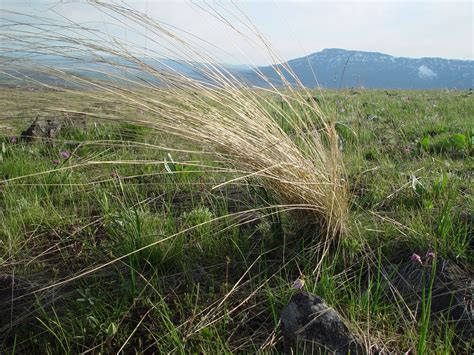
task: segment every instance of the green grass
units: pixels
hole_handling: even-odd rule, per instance
[[[306,229],[293,222],[292,215],[272,208],[272,192],[249,182],[212,189],[233,175],[215,172],[220,166],[203,155],[157,149],[174,144],[173,139],[139,126],[124,123],[92,124],[85,130],[73,126],[65,128],[54,142],[10,143],[8,136],[17,135],[48,104],[57,100],[56,92],[1,90],[0,103],[4,115],[0,175],[0,274],[14,274],[42,287],[68,280],[60,285],[19,299],[12,324],[2,318],[0,352],[76,353],[89,350],[96,353],[145,351],[211,353],[282,351],[278,315],[293,293],[290,285],[302,272],[306,277],[305,289],[314,292],[343,314],[357,332],[395,352],[418,351],[422,353],[466,353],[470,344],[456,337],[456,330],[445,323],[432,324],[424,311],[418,320],[409,317],[401,299],[396,302],[387,297],[388,286],[382,271],[408,261],[413,252],[423,255],[429,249],[467,270],[472,267],[473,133],[474,102],[458,91],[393,91],[391,95],[375,90],[324,91],[323,111],[338,118],[337,128],[353,195],[348,230],[341,244],[329,251],[318,274],[313,273],[320,259],[315,243],[316,230]],[[7,99],[28,100],[31,108],[16,112]],[[59,158],[60,151],[72,151],[71,159]],[[72,102],[81,111],[95,106]],[[423,300],[423,307],[429,307],[429,297]],[[52,165],[54,159],[61,159],[60,165]],[[133,114],[125,109],[122,117]]]

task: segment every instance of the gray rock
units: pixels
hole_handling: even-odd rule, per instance
[[[372,114],[367,114],[366,117],[367,120],[370,121],[378,121],[379,119],[380,118],[376,115]]]
[[[458,330],[458,335],[463,335],[471,338],[474,334],[473,330],[474,320],[473,306],[474,294],[474,282],[473,275],[460,269],[457,265],[447,260],[439,258],[436,264],[436,270],[432,284],[431,301],[431,315],[434,321],[439,317],[447,318],[450,322],[454,324]],[[421,309],[422,299],[424,290],[428,290],[431,284],[432,266],[431,262],[418,263],[409,261],[391,272],[390,283],[391,289],[396,291],[396,294],[400,295],[413,312],[417,312],[418,318]]]
[[[51,139],[55,137],[61,128],[61,122],[51,119],[41,119],[37,116],[33,123],[24,131],[23,131],[20,136],[22,140],[31,141],[35,139]]]
[[[63,117],[55,118],[44,118],[36,117],[32,124],[27,129],[21,133],[20,138],[25,141],[31,141],[35,139],[54,139],[61,129],[75,128],[83,130],[87,130],[87,117],[86,113],[78,112],[64,112]]]
[[[316,96],[312,96],[308,98],[305,100],[309,103],[313,103],[314,102],[318,104],[321,104],[321,99]]]
[[[281,321],[285,345],[285,351],[288,353],[305,353],[317,354],[321,353],[344,354],[365,354],[364,349],[353,334],[349,330],[338,313],[317,296],[306,292],[299,292],[293,296],[290,302],[283,310],[281,314]]]

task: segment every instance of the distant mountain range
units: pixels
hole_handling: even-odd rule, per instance
[[[264,66],[253,68],[249,66],[223,65],[226,70],[247,84],[264,87],[269,85],[256,72],[263,74],[273,85],[280,86],[283,82],[281,75],[291,84],[296,84],[297,80],[292,76],[286,68],[290,68],[304,86],[311,88],[319,87],[328,88],[357,88],[355,87],[390,89],[438,89],[442,88],[457,89],[468,89],[474,87],[474,61],[437,58],[416,58],[397,57],[375,52],[369,52],[339,49],[325,49],[319,52],[274,66]],[[101,63],[73,60],[56,56],[36,56],[33,61],[42,65],[59,67],[72,73],[102,79],[107,79],[106,73],[118,75],[125,75],[117,68]],[[148,65],[158,70],[173,70],[187,76],[204,81],[209,80],[200,72],[206,66],[199,63],[165,59],[158,60],[148,59],[141,59]],[[0,85],[8,83],[8,77],[2,77],[0,71]],[[123,64],[127,62],[115,58],[114,62]],[[4,73],[9,70],[7,65]],[[147,79],[154,80],[148,75]],[[15,59],[9,56],[9,60]]]
[[[380,53],[338,49],[323,49],[325,50],[304,57],[291,60],[286,63],[296,75],[304,86],[312,88],[319,86],[327,88],[346,88],[355,87],[393,89],[424,89],[447,88],[467,89],[474,87],[474,60],[459,60],[436,58],[422,58],[418,59],[402,57],[396,57]],[[259,67],[260,71],[276,85],[281,84],[282,80],[274,68],[268,67]],[[253,73],[248,72],[243,76],[254,84],[264,84]],[[282,65],[275,66],[285,72],[285,77],[291,84],[296,82],[284,69]]]

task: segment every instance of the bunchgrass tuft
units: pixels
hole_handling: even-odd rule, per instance
[[[220,184],[230,184],[251,178],[266,186],[278,203],[295,209],[295,215],[301,223],[318,226],[321,237],[328,239],[343,234],[346,224],[349,202],[348,184],[339,146],[335,120],[322,112],[314,100],[308,101],[309,93],[302,85],[290,85],[285,78],[293,73],[287,68],[275,66],[275,70],[280,73],[284,87],[277,88],[260,73],[255,72],[269,88],[259,90],[248,86],[227,69],[218,64],[200,48],[198,40],[193,42],[161,23],[128,7],[94,1],[90,4],[119,23],[137,30],[146,28],[148,34],[144,36],[164,52],[154,49],[151,61],[139,55],[131,44],[79,26],[51,20],[32,26],[23,18],[3,24],[5,47],[16,53],[28,53],[24,60],[4,61],[4,71],[21,80],[22,74],[29,69],[32,73],[26,80],[53,89],[71,93],[81,100],[102,95],[104,103],[112,102],[114,109],[104,114],[90,114],[96,121],[113,119],[140,124],[166,135],[174,136],[179,143],[198,150],[204,150],[216,160],[241,175]],[[47,64],[32,66],[29,57],[52,54],[69,60],[72,67],[87,62],[97,64],[79,74]],[[168,65],[163,56],[169,53],[172,46],[173,60],[180,60],[193,71],[191,75],[184,75]],[[75,107],[51,105],[50,110],[79,114]],[[36,26],[49,28],[48,32],[40,32]],[[275,97],[286,107],[278,107]],[[22,41],[14,42],[17,38],[22,31]],[[35,45],[39,41],[45,45]],[[130,114],[140,112],[140,116]]]

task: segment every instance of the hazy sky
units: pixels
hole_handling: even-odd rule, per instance
[[[237,1],[233,3],[229,1],[161,1],[157,0],[139,1],[124,1],[136,9],[146,12],[149,16],[177,27],[205,39],[223,51],[208,48],[211,54],[228,63],[244,63],[263,64],[269,61],[261,45],[254,46],[250,43],[257,38],[246,26],[250,21],[238,21],[247,15],[251,21],[268,40],[281,57],[286,60],[309,54],[327,48],[340,48],[383,52],[396,56],[421,57],[440,57],[462,59],[474,59],[473,31],[474,6],[472,1],[370,1]],[[0,9],[46,15],[55,10],[76,21],[103,29],[103,25],[98,25],[107,17],[79,1],[11,0],[0,0]],[[121,30],[110,24],[105,30],[114,35],[142,45],[144,44],[129,31]],[[238,34],[223,22],[207,13],[203,8],[223,16],[232,25],[237,27],[244,35]],[[152,48],[153,44],[147,40],[146,46]]]

